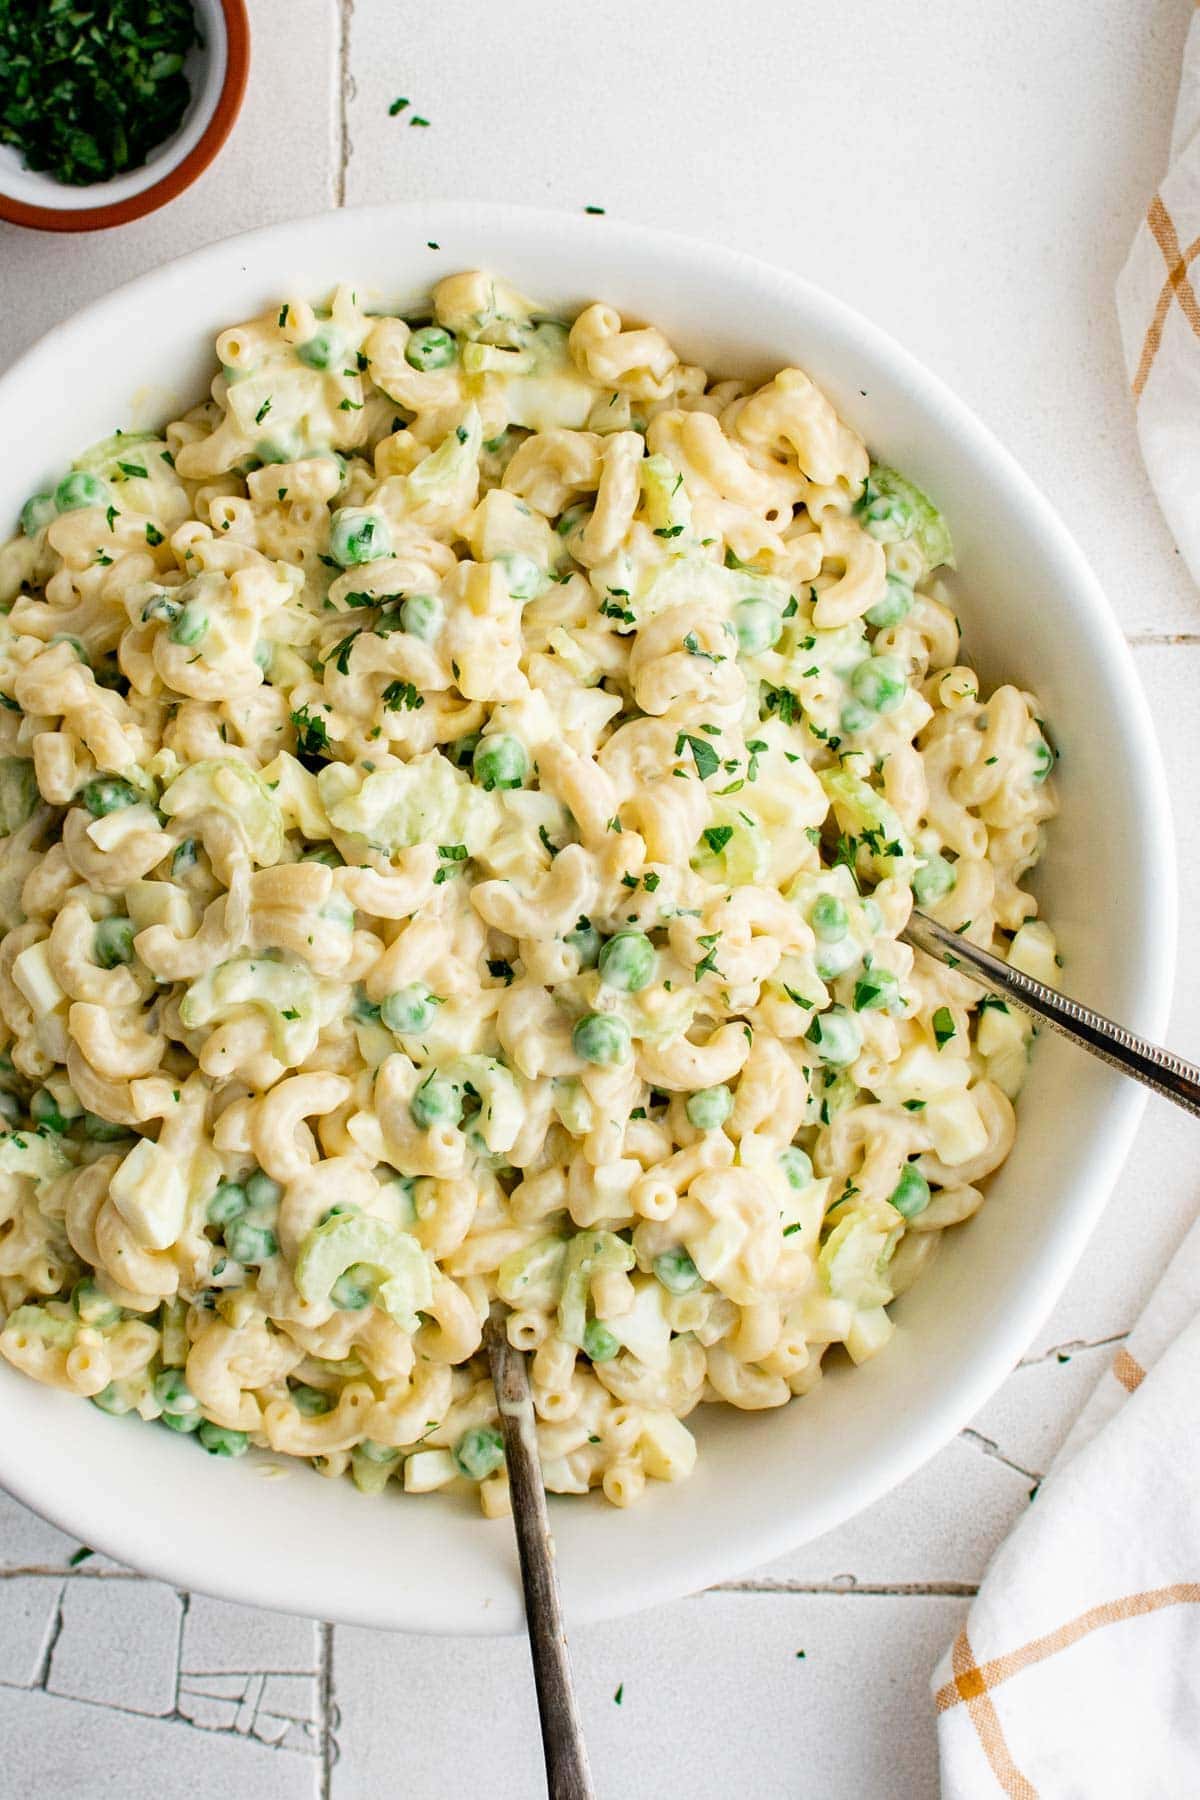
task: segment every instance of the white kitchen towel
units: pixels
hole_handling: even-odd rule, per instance
[[[944,1800],[982,1800],[1003,1794],[1025,1800],[1190,1800],[1200,1793],[1200,1221],[1188,1235],[1127,1342],[1120,1347],[1020,1523],[994,1557],[960,1634],[933,1677]]]
[[[1200,585],[1200,298],[1193,283],[1193,265],[1200,256],[1200,14],[1194,14],[1187,37],[1167,173],[1149,206],[1117,284],[1117,310],[1143,455],[1166,521],[1195,581]]]
[[[1181,1246],[1145,1312],[1078,1419],[1026,1514],[992,1561],[964,1628],[934,1673],[944,1800],[983,1800],[1000,1794],[1026,1800],[1184,1800],[1200,1794],[1200,1221]],[[1117,285],[1119,323],[1144,459],[1164,515],[1195,580],[1200,584],[1200,303],[1191,273],[1200,252],[1200,11],[1189,30],[1167,173],[1145,216]]]

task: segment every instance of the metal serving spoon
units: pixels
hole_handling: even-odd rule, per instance
[[[501,1416],[550,1800],[595,1800],[563,1624],[546,1500],[537,1453],[535,1424],[526,1357],[507,1342],[504,1308],[497,1306],[486,1324],[484,1337]],[[1088,1051],[1193,1114],[1200,1117],[1200,1069],[1171,1052],[1139,1038],[1120,1025],[1016,969],[915,909],[900,936],[911,946],[956,969],[965,970],[983,986],[1006,997]]]
[[[915,909],[900,936],[909,944],[952,967],[968,972],[973,980],[1012,1001],[1100,1059],[1137,1080],[1194,1115],[1200,1116],[1200,1069],[1171,1052],[1134,1035],[1124,1027],[1016,969]]]
[[[545,1492],[538,1457],[534,1415],[526,1357],[509,1343],[505,1327],[506,1309],[497,1304],[485,1326],[484,1339],[501,1418],[541,1728],[549,1800],[594,1800],[594,1791],[575,1693],[562,1616]]]

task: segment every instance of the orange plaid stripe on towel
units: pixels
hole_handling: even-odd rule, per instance
[[[997,1554],[962,1631],[934,1674],[944,1800],[985,1800],[989,1794],[1039,1800],[1174,1800],[1200,1793],[1200,1223],[1185,1240],[1137,1327],[1117,1353],[1020,1525]]]

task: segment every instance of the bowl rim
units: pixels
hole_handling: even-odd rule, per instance
[[[159,179],[124,200],[60,209],[18,200],[0,190],[0,221],[34,230],[62,233],[76,233],[111,228],[145,217],[182,193],[206,171],[227,141],[242,107],[248,80],[250,57],[250,30],[247,0],[216,0],[225,40],[225,74],[211,114],[199,138],[188,154],[167,168]],[[98,183],[98,192],[108,184]]]
[[[1122,746],[1140,804],[1143,844],[1156,863],[1157,879],[1145,888],[1146,926],[1143,978],[1127,1024],[1148,1036],[1163,1036],[1173,986],[1178,900],[1175,845],[1162,756],[1130,648],[1095,573],[1051,502],[984,422],[944,381],[872,321],[807,277],[738,251],[680,234],[606,219],[615,270],[625,258],[654,259],[709,282],[741,276],[784,295],[861,343],[946,431],[964,435],[997,468],[1032,519],[1031,532],[1051,538],[1062,569],[1056,583],[1085,614],[1097,655],[1123,678]],[[1011,1371],[1067,1281],[1112,1192],[1147,1101],[1146,1089],[1113,1073],[1101,1125],[1081,1142],[1072,1208],[1064,1210],[1055,1255],[1031,1272],[1005,1327],[963,1359],[901,1444],[855,1470],[853,1479],[808,1507],[802,1531],[781,1508],[730,1547],[677,1544],[653,1574],[642,1572],[636,1594],[615,1577],[566,1602],[572,1626],[620,1616],[676,1598],[776,1557],[855,1516],[922,1466],[968,1422]],[[147,1545],[136,1514],[110,1506],[102,1523],[88,1517],[86,1490],[54,1487],[33,1463],[3,1470],[3,1486],[46,1519],[105,1553],[158,1580],[239,1603],[384,1629],[483,1635],[522,1629],[511,1615],[481,1615],[449,1591],[436,1612],[384,1581],[347,1599],[335,1571],[312,1565],[300,1594],[274,1566],[217,1563],[202,1545],[178,1537],[163,1549]],[[272,251],[314,237],[340,218],[373,224],[380,243],[403,231],[442,244],[497,234],[510,226],[556,244],[569,285],[572,249],[596,224],[553,209],[465,201],[413,201],[337,209],[258,228],[200,247],[120,286],[45,332],[0,378],[0,412],[62,340],[155,304],[177,284],[191,285],[210,265],[229,258],[268,282]],[[444,263],[430,271],[431,283],[449,270]],[[552,1513],[575,1501],[554,1501]]]

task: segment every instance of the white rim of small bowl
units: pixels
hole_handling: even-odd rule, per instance
[[[1141,946],[1139,998],[1124,1023],[1152,1038],[1164,1035],[1172,991],[1178,905],[1175,845],[1161,752],[1130,650],[1094,573],[1057,512],[1009,452],[950,388],[877,325],[808,279],[725,247],[614,220],[594,221],[545,209],[455,201],[384,204],[329,212],[254,230],[203,247],[123,285],[48,331],[0,379],[0,417],[22,417],[22,400],[54,391],[54,363],[59,344],[90,328],[100,335],[202,280],[206,266],[237,250],[239,271],[268,285],[287,257],[311,266],[316,233],[336,235],[337,223],[378,222],[380,242],[406,234],[453,257],[453,269],[471,266],[473,240],[523,231],[561,247],[568,280],[575,244],[594,254],[596,228],[609,231],[615,269],[626,252],[708,285],[739,275],[821,314],[918,397],[919,407],[949,438],[965,440],[997,466],[1040,533],[1050,534],[1056,558],[1053,587],[1071,587],[1087,608],[1094,645],[1124,689],[1121,751],[1142,801],[1145,854],[1131,876],[1141,892],[1140,911],[1152,929]],[[1009,1374],[1060,1293],[1109,1199],[1147,1101],[1146,1089],[1114,1073],[1102,1130],[1080,1144],[1070,1208],[1059,1208],[1051,1252],[1029,1274],[1002,1330],[947,1377],[923,1422],[887,1452],[834,1482],[818,1502],[809,1497],[800,1531],[781,1509],[767,1523],[756,1519],[750,1536],[699,1545],[672,1543],[669,1561],[638,1569],[637,1592],[623,1588],[615,1570],[605,1591],[567,1602],[568,1622],[577,1626],[627,1614],[691,1593],[813,1540],[856,1515],[921,1467],[965,1425]],[[485,1635],[520,1630],[519,1613],[499,1608],[490,1617],[458,1601],[449,1582],[435,1618],[424,1606],[414,1613],[387,1579],[347,1603],[333,1559],[312,1559],[302,1596],[294,1593],[282,1572],[240,1566],[235,1579],[190,1541],[146,1553],[136,1514],[90,1518],[84,1486],[68,1494],[41,1481],[37,1464],[3,1471],[7,1491],[60,1529],[153,1578],[236,1602],[365,1626],[442,1634]],[[335,245],[318,253],[330,286],[346,275]],[[430,285],[449,271],[444,264],[430,268]]]

